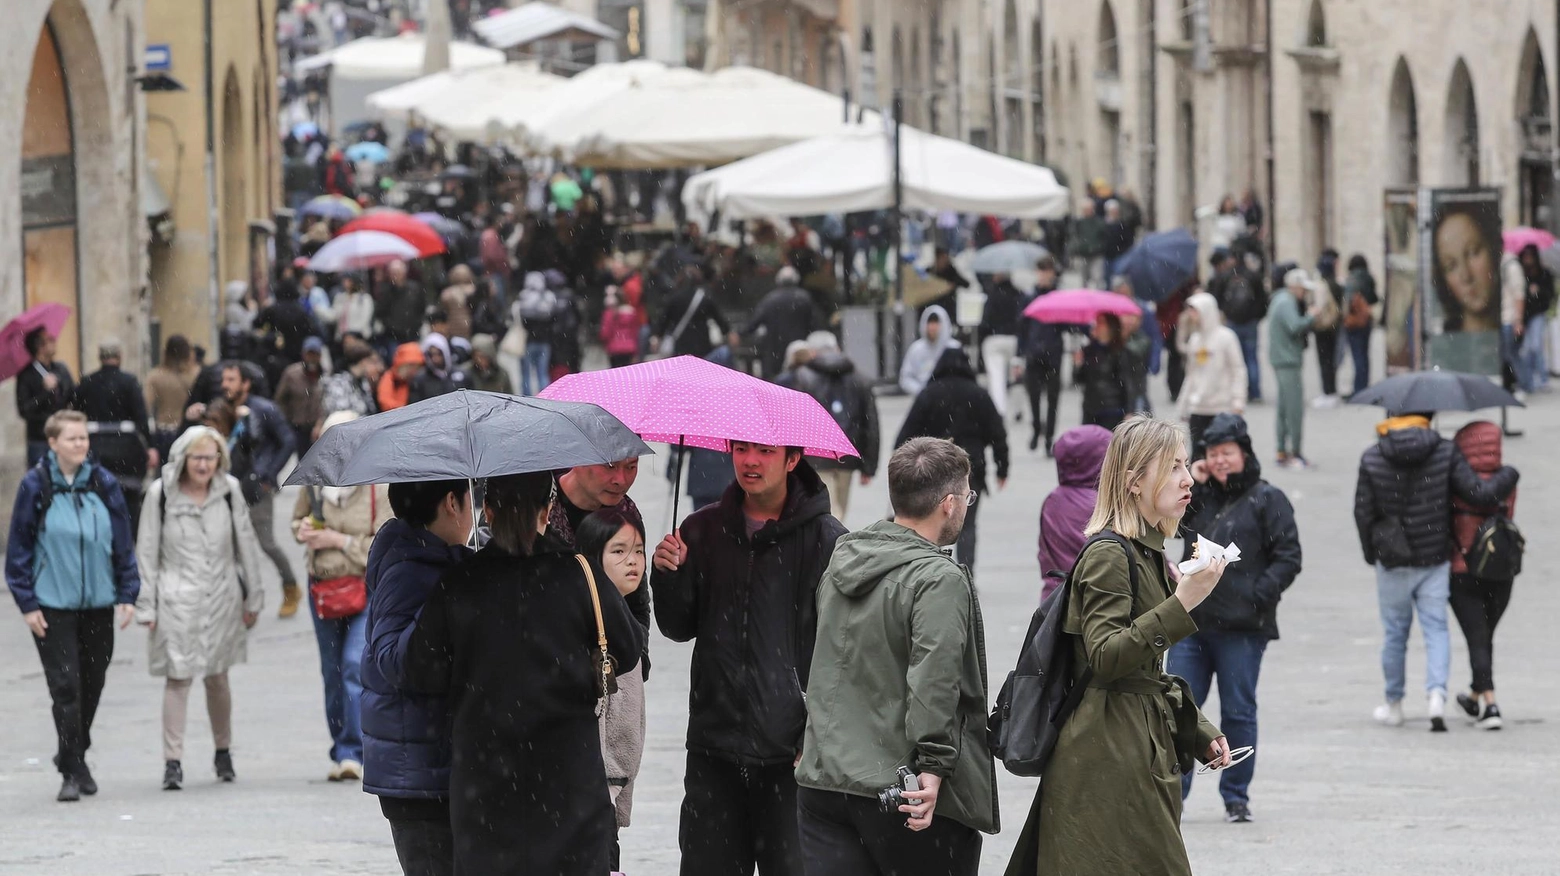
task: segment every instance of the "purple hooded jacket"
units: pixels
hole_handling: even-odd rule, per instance
[[[1095,508],[1100,473],[1112,433],[1101,426],[1086,425],[1070,429],[1058,438],[1053,447],[1060,485],[1046,497],[1041,508],[1038,558],[1043,583],[1042,600],[1061,583],[1059,579],[1047,579],[1046,575],[1054,570],[1066,578],[1086,540],[1083,531]]]

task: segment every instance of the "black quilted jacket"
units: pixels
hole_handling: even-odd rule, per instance
[[[1360,465],[1354,513],[1365,561],[1372,566],[1378,562],[1389,568],[1434,566],[1446,561],[1451,546],[1451,499],[1453,494],[1476,506],[1496,505],[1514,489],[1520,474],[1507,465],[1486,481],[1476,474],[1455,444],[1432,429],[1417,426],[1389,430],[1363,454]]]

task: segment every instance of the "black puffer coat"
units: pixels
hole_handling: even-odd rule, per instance
[[[1455,444],[1423,424],[1424,420],[1413,420],[1407,425],[1395,426],[1391,420],[1381,426],[1378,443],[1364,452],[1360,465],[1354,514],[1366,564],[1380,563],[1389,568],[1434,566],[1446,561],[1451,549],[1451,501],[1453,494],[1474,506],[1498,505],[1515,487],[1519,477],[1517,470],[1505,465],[1486,481],[1475,472]]]
[[[1245,468],[1221,484],[1214,477],[1193,487],[1192,501],[1182,522],[1185,545],[1183,559],[1189,559],[1198,534],[1220,545],[1236,544],[1242,551],[1241,560],[1228,566],[1217,588],[1190,614],[1200,629],[1264,634],[1270,640],[1279,638],[1275,612],[1282,596],[1301,571],[1302,551],[1291,503],[1281,490],[1261,479],[1260,463],[1252,450],[1244,421],[1232,414],[1219,414],[1206,432],[1209,447],[1235,440],[1244,450]]]
[[[816,589],[844,526],[830,515],[828,490],[804,460],[789,477],[786,503],[780,518],[766,524],[749,540],[742,505],[744,495],[737,484],[729,485],[720,503],[697,511],[682,523],[681,536],[688,548],[688,559],[675,573],[654,569],[651,581],[657,622],[663,634],[677,642],[696,640],[692,659],[687,750],[749,766],[791,765],[800,749],[806,717],[804,701],[816,632]]]
[[[954,347],[943,351],[928,383],[917,396],[895,440],[895,448],[916,437],[933,437],[951,440],[969,454],[971,463],[970,486],[983,494],[989,491],[986,481],[986,447],[991,447],[998,479],[1006,479],[1009,471],[1009,454],[1005,425],[988,392],[977,384],[974,371],[963,348]]]

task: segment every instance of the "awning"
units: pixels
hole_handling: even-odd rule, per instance
[[[487,139],[490,130],[504,133],[548,96],[553,89],[567,82],[564,78],[540,71],[536,62],[522,62],[457,71],[443,71],[370,94],[365,104],[382,118],[404,120],[411,112],[460,140],[480,141]]]
[[[504,12],[481,19],[473,24],[473,30],[488,44],[501,49],[521,47],[542,39],[565,39],[573,41],[615,40],[620,36],[618,32],[594,19],[544,2],[532,2]]]
[[[411,79],[422,75],[426,41],[422,34],[409,33],[389,38],[362,38],[300,61],[294,66],[298,73],[331,66],[334,76],[355,79]],[[504,63],[506,59],[501,51],[465,42],[451,42],[450,47],[450,69],[457,70]]]

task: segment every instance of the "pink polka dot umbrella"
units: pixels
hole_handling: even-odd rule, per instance
[[[802,448],[806,455],[834,459],[860,455],[829,413],[810,396],[692,356],[681,356],[605,370],[563,376],[540,394],[544,398],[595,403],[610,412],[644,440],[725,452],[733,441]]]

